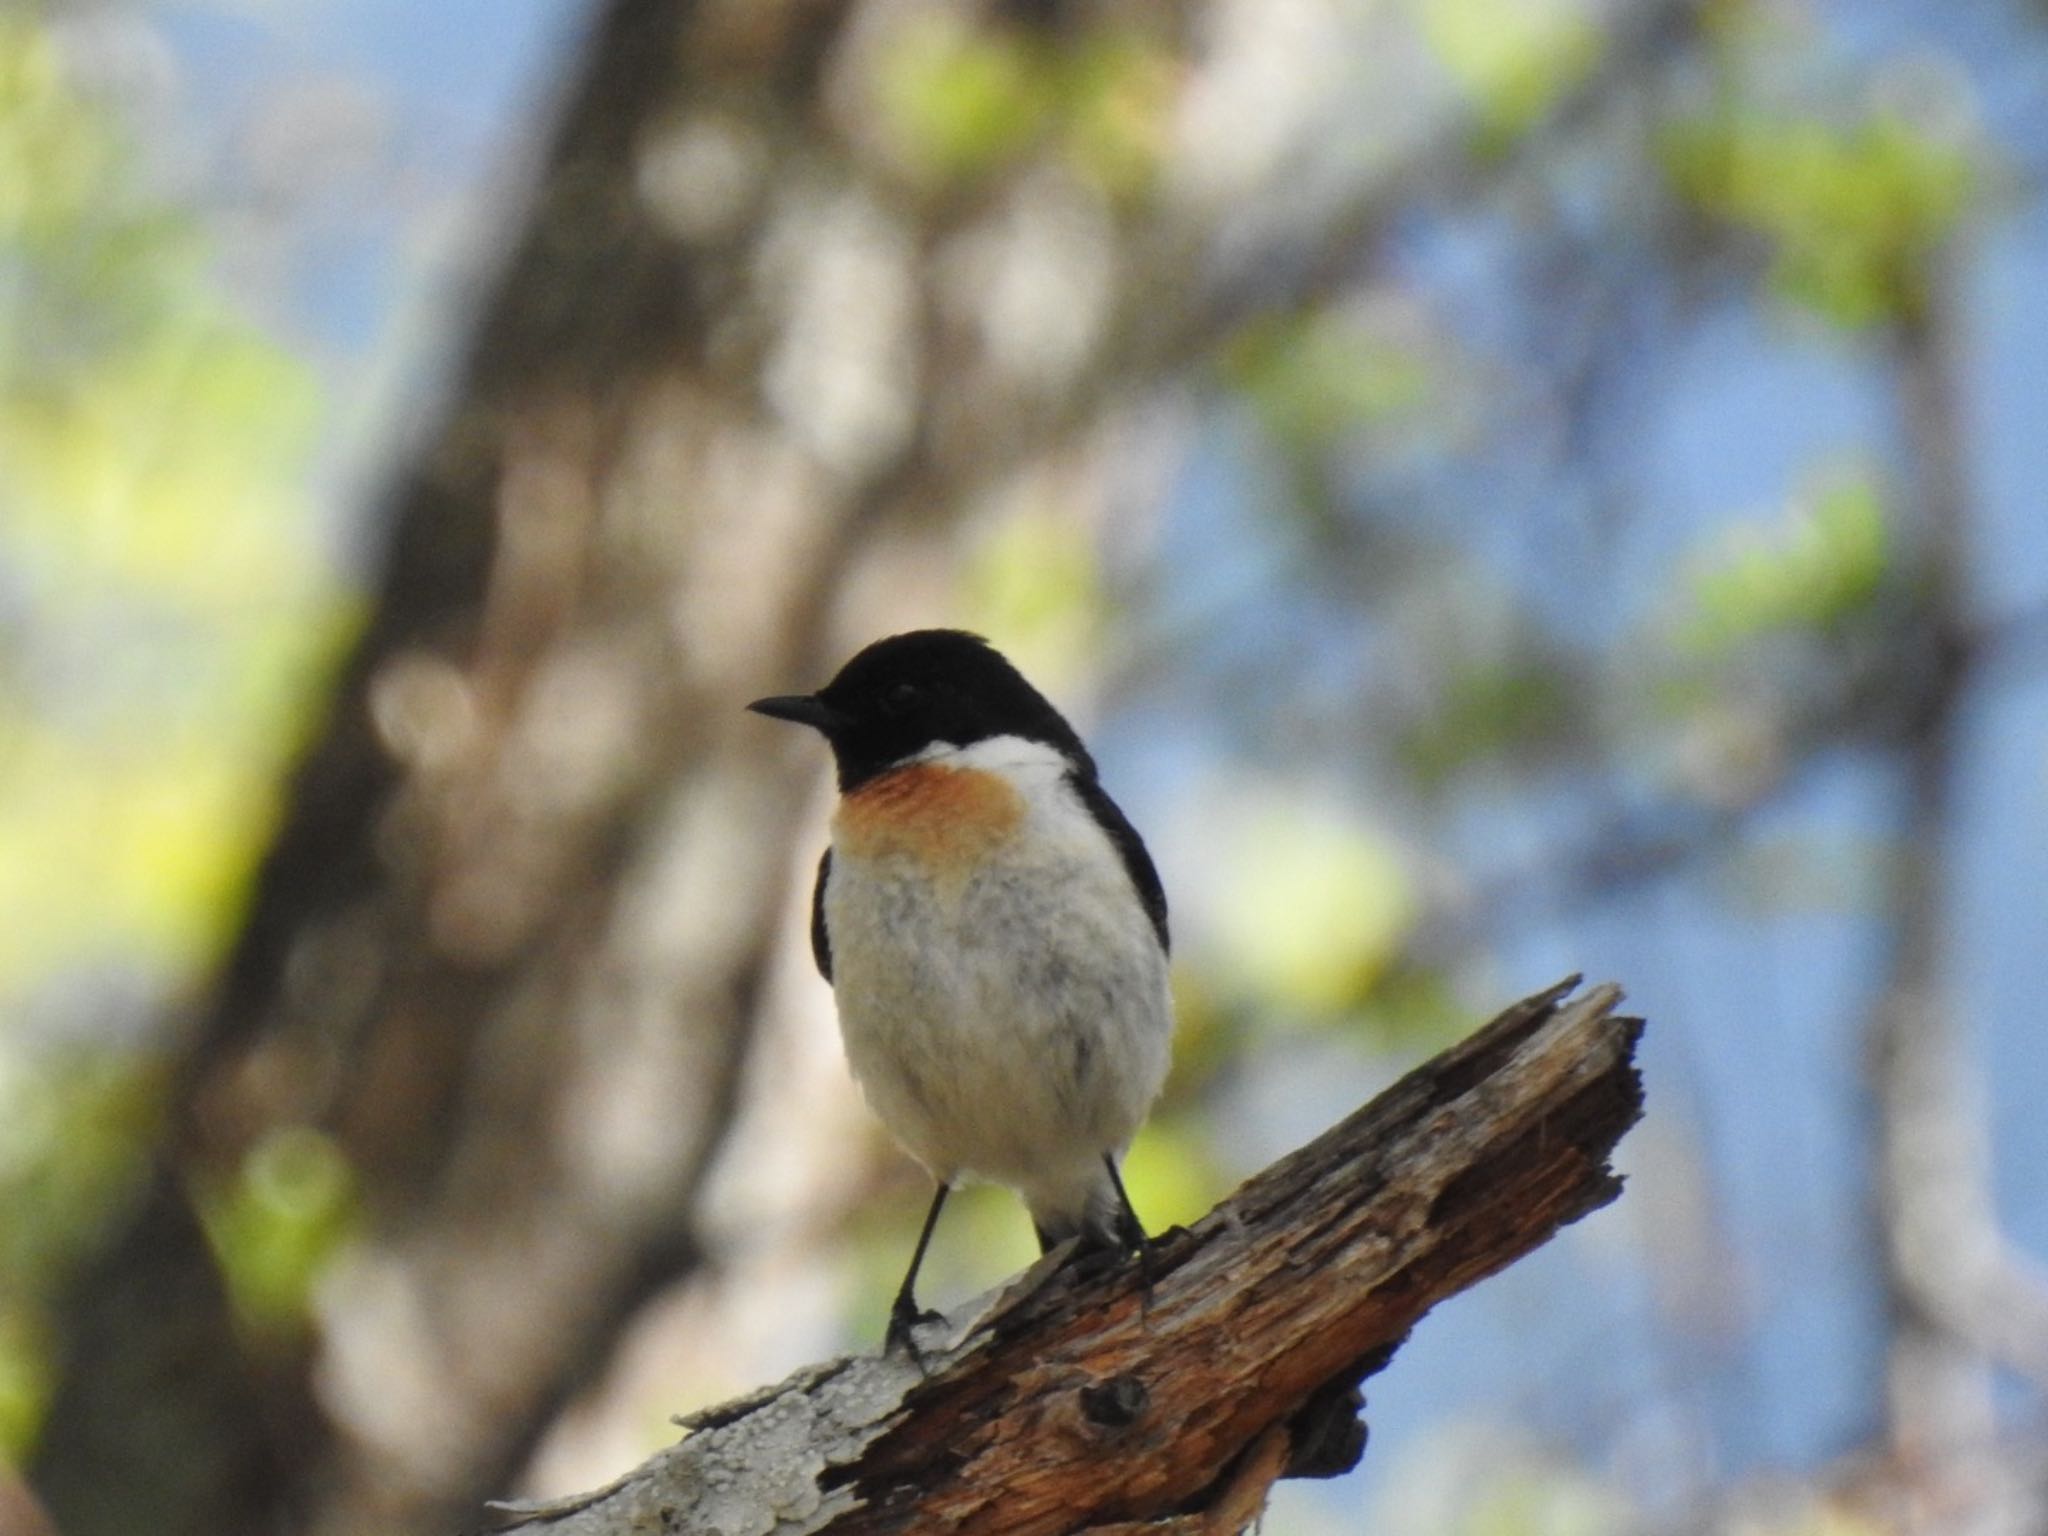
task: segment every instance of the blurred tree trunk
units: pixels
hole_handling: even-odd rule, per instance
[[[1989,1515],[1998,1483],[1983,1472],[1998,1456],[1993,1370],[1998,1365],[2048,1384],[2048,1282],[2008,1244],[1996,1211],[1980,1056],[1965,1024],[1954,961],[1957,916],[1953,844],[1969,704],[1988,653],[1969,596],[1975,497],[1968,481],[1960,345],[1951,271],[1936,263],[1925,302],[1910,309],[1896,327],[1894,361],[1919,555],[1916,622],[1906,635],[1913,652],[1899,671],[1901,834],[1886,899],[1889,947],[1868,1032],[1869,1094],[1875,1117],[1875,1196],[1879,1253],[1890,1325],[1886,1401],[1890,1445],[1908,1482],[1902,1529],[1931,1531],[2003,1528]]]
[[[1989,1362],[1957,1308],[1967,1301],[1972,1254],[1996,1228],[1989,1211],[1989,1171],[1970,1051],[1955,1004],[1951,956],[1954,894],[1950,852],[1961,740],[1961,709],[1970,681],[1966,648],[1969,497],[1963,478],[1952,325],[1944,306],[1932,300],[1897,326],[1896,366],[1905,440],[1912,454],[1913,498],[1921,564],[1916,665],[1908,672],[1899,753],[1903,779],[1902,830],[1886,904],[1891,946],[1869,1030],[1869,1068],[1878,1142],[1874,1184],[1891,1340],[1886,1364],[1888,1420],[1893,1448],[1908,1463],[1934,1461],[1989,1438],[1993,1429]]]
[[[394,497],[388,558],[372,618],[304,762],[237,944],[177,1077],[157,1177],[70,1305],[68,1369],[36,1457],[35,1475],[66,1532],[446,1529],[509,1482],[541,1429],[644,1297],[699,1262],[690,1197],[729,1120],[809,775],[777,733],[751,729],[743,701],[821,670],[824,603],[864,539],[934,540],[945,522],[895,516],[904,500],[949,504],[913,459],[914,235],[858,190],[820,131],[815,83],[844,6],[699,7],[670,0],[620,0],[599,16],[516,249],[488,304],[452,411]],[[281,1361],[246,1353],[189,1203],[194,1182],[229,1177],[252,1145],[296,1122],[337,1137],[359,1180],[367,1225],[360,1248],[323,1287],[307,1357]],[[653,184],[695,131],[746,158],[722,185],[670,189],[725,206],[677,210]],[[796,380],[767,398],[778,355],[824,348],[844,377]],[[897,412],[893,433],[848,413]]]

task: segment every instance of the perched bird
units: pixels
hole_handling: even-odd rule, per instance
[[[1160,1089],[1168,1067],[1172,1014],[1167,982],[1168,928],[1165,893],[1142,839],[1099,783],[1095,763],[1066,719],[997,651],[977,635],[927,629],[872,643],[815,694],[760,699],[749,709],[818,729],[833,751],[840,795],[814,889],[810,936],[818,969],[833,987],[849,1063],[874,1111],[938,1184],[890,1317],[888,1343],[909,1345],[917,1273],[946,1197],[957,1180],[976,1176],[1019,1191],[1044,1249],[1078,1236],[1083,1250],[1143,1249],[1146,1237],[1124,1192],[1117,1164]]]

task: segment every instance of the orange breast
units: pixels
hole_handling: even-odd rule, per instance
[[[853,858],[908,857],[938,873],[967,873],[1015,831],[1025,815],[1023,798],[1005,779],[988,771],[914,763],[878,777],[843,798],[834,820],[835,844]]]

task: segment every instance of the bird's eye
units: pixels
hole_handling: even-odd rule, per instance
[[[922,691],[917,684],[906,681],[893,684],[884,690],[880,701],[883,711],[890,716],[900,716],[915,706],[922,696]]]

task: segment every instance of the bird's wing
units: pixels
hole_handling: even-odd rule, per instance
[[[1076,773],[1069,779],[1085,807],[1116,848],[1164,950],[1170,950],[1167,901],[1161,881],[1142,838],[1109,795],[1092,776]]]
[[[829,983],[832,979],[832,956],[825,914],[825,894],[831,866],[831,850],[829,845],[820,859],[814,886],[811,910],[810,939],[815,963],[822,977]]]

